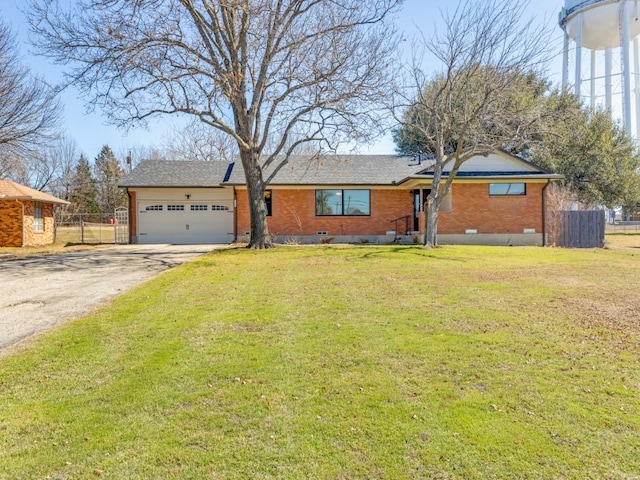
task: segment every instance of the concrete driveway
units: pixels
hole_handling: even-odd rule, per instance
[[[154,276],[160,272],[183,263],[217,247],[210,245],[125,245],[108,248],[41,257],[0,261],[0,351],[31,335],[51,328],[65,321],[87,313],[97,306]]]

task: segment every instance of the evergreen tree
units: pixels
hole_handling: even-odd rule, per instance
[[[98,203],[102,212],[108,215],[113,216],[115,209],[119,207],[125,206],[125,199],[124,192],[118,186],[119,181],[124,175],[124,170],[117,159],[109,146],[105,145],[95,159],[94,166],[95,177],[98,185]]]
[[[547,128],[539,145],[530,151],[531,160],[549,170],[564,175],[564,182],[575,191],[579,199],[586,204],[611,208],[622,206],[637,194],[639,159],[633,140],[627,136],[623,128],[611,118],[610,112],[603,110],[593,110],[582,105],[575,96],[564,94],[550,95],[547,101],[547,109],[562,113],[562,115],[550,115],[553,121]]]
[[[100,210],[97,199],[98,193],[96,180],[93,175],[91,166],[85,156],[81,154],[76,166],[69,187],[69,201],[73,203],[74,209],[77,213],[94,214],[99,214]]]

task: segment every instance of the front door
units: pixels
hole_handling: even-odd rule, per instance
[[[429,189],[424,190],[416,189],[414,192],[414,225],[413,230],[419,233],[420,229],[420,214],[424,208],[424,204],[426,197],[430,194],[431,190]]]

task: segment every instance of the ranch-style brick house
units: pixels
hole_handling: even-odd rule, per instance
[[[318,243],[322,242],[381,243],[421,241],[425,223],[424,202],[430,190],[433,176],[431,161],[412,157],[389,155],[334,155],[319,157],[294,157],[270,180],[265,196],[268,212],[269,231],[278,242]],[[119,185],[126,189],[129,200],[129,230],[131,243],[228,243],[248,240],[250,225],[247,192],[240,162],[167,161],[149,160],[140,163]],[[475,157],[463,164],[439,213],[438,243],[514,245],[544,245],[546,231],[545,192],[549,183],[561,178],[517,157],[499,151],[486,157]]]
[[[63,200],[12,181],[0,179],[0,247],[42,246],[53,243],[55,239],[55,230],[53,210],[55,205],[65,205],[70,203]]]

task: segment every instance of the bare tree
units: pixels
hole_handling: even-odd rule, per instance
[[[69,195],[69,182],[75,168],[78,156],[77,142],[69,137],[62,136],[48,146],[43,146],[42,149],[17,162],[11,176],[14,180],[38,190],[46,191],[63,199],[67,199]]]
[[[10,154],[2,154],[0,157],[0,178],[5,178],[22,183],[20,179],[21,176],[24,176],[25,172],[24,164],[23,163],[23,159]]]
[[[199,121],[195,120],[167,137],[167,139],[158,150],[163,158],[175,160],[224,161],[232,161],[237,160],[239,156],[237,143],[232,137]],[[296,155],[303,155],[314,156],[321,148],[320,142],[307,141],[297,143],[295,150]],[[288,149],[291,145],[305,137],[297,135],[294,129],[289,134],[289,139],[284,149]],[[270,142],[265,145],[265,151],[269,152],[274,150],[277,146]]]
[[[444,31],[435,33],[431,39],[423,39],[422,46],[440,62],[441,70],[433,76],[426,74],[420,58],[416,55],[405,86],[397,90],[394,105],[398,122],[421,135],[433,158],[433,184],[427,199],[427,216],[425,238],[425,247],[437,247],[438,208],[449,191],[457,173],[464,162],[477,155],[485,156],[498,149],[505,148],[512,149],[533,138],[540,125],[538,121],[544,106],[545,83],[539,74],[549,58],[548,30],[535,25],[532,21],[522,23],[527,0],[466,0],[459,3],[453,14],[443,13]]]
[[[75,173],[76,167],[79,157],[79,151],[77,143],[73,138],[66,136],[62,136],[49,150],[49,156],[56,165],[56,173],[49,189],[51,193],[63,199],[68,200],[71,194],[70,190],[70,186]]]
[[[124,159],[122,162],[122,166],[125,173],[129,173],[134,168],[143,160],[166,160],[171,159],[164,147],[160,145],[154,145],[134,144],[127,147],[120,147],[117,153],[117,158]]]
[[[231,161],[238,156],[237,150],[238,148],[236,141],[230,136],[217,129],[213,129],[201,122],[196,120],[176,132],[167,139],[161,147],[165,157],[175,160],[190,160],[213,161],[220,160]]]
[[[116,125],[130,126],[158,114],[187,114],[235,139],[245,174],[251,218],[251,248],[266,248],[272,246],[266,222],[264,196],[265,187],[300,144],[319,141],[330,151],[341,138],[368,140],[378,133],[380,113],[377,109],[389,84],[389,68],[393,60],[397,37],[387,21],[403,0],[79,0],[71,7],[63,7],[58,0],[30,0],[30,22],[41,52],[73,67],[68,73],[69,81],[81,89],[88,103],[102,108]]]
[[[11,179],[20,183],[41,191],[48,190],[55,178],[58,172],[57,158],[51,155],[52,149],[47,148],[47,150],[35,153],[28,157],[15,160],[10,176]]]
[[[0,23],[0,176],[13,172],[18,172],[25,168],[21,161],[39,152],[58,136],[59,117],[60,108],[55,91],[43,81],[32,76],[27,68],[21,64],[15,40],[8,27]]]

